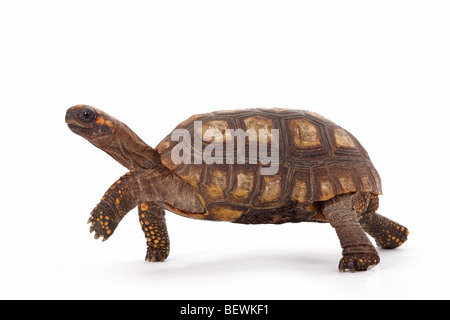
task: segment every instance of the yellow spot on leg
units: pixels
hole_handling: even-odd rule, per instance
[[[116,197],[115,201],[118,206],[120,204],[120,200],[117,198]]]
[[[141,210],[143,211],[147,211],[149,208],[149,206],[147,202],[142,202],[141,205]]]

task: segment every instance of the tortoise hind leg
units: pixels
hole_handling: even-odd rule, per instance
[[[140,224],[147,240],[147,252],[145,260],[153,262],[163,261],[169,256],[170,244],[166,224],[164,211],[156,202],[143,202],[138,206]]]
[[[323,202],[323,213],[330,223],[335,229],[343,249],[342,253],[343,257],[340,261],[339,266],[339,271],[343,272],[348,268],[351,272],[358,271],[362,271],[366,270],[371,266],[376,265],[381,261],[376,250],[359,223],[357,214],[352,203],[353,194],[343,194]]]
[[[385,249],[394,249],[399,247],[406,242],[409,232],[407,228],[377,213],[372,213],[370,214],[366,214],[360,219],[360,223],[364,230],[370,235],[374,238],[378,246]]]
[[[409,234],[408,229],[400,224],[385,217],[375,212],[378,208],[378,196],[370,193],[360,194],[357,200],[356,209],[359,215],[359,221],[362,227],[368,234],[374,238],[378,246],[385,249],[394,249],[399,247],[406,242]]]

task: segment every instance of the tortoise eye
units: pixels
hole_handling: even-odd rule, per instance
[[[81,120],[86,121],[90,121],[95,119],[96,117],[96,116],[95,112],[89,109],[86,109],[82,111],[80,115]]]

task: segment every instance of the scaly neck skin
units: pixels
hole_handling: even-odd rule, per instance
[[[161,165],[160,157],[157,151],[152,148],[140,139],[129,127],[117,120],[116,120],[112,129],[112,135],[97,138],[91,141],[94,145],[103,150],[120,163],[127,168],[131,170],[148,169],[156,167]]]

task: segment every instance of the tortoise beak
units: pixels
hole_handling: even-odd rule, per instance
[[[77,106],[69,108],[66,113],[65,118],[66,125],[67,123],[70,129],[73,126],[79,127],[83,127],[82,124],[78,121],[78,112],[79,108],[83,105],[77,105]]]

